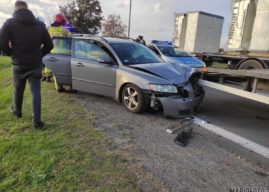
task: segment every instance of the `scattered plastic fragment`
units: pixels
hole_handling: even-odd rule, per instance
[[[166,129],[167,133],[172,134],[178,134],[178,131],[179,133],[182,129],[187,128],[191,126],[192,126],[193,122],[194,121],[192,117],[187,117],[189,118],[186,118],[180,121],[179,124],[174,125],[170,127],[169,127]]]
[[[269,175],[266,173],[259,171],[255,171],[255,174],[262,177],[268,177]]]

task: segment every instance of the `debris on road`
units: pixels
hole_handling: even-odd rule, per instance
[[[255,171],[254,173],[259,176],[264,177],[268,177],[269,175],[263,172],[259,171]]]
[[[183,147],[185,147],[188,143],[189,139],[190,140],[192,133],[193,128],[191,127],[192,128],[182,130],[176,137],[174,140],[174,143]]]
[[[255,171],[269,174],[268,168],[262,161],[256,162],[256,157],[251,153],[245,152],[235,144],[225,139],[220,138],[212,132],[200,127],[201,123],[198,124],[194,123],[180,129],[172,135],[168,134],[163,134],[166,129],[170,127],[179,128],[185,119],[169,119],[163,118],[162,112],[158,113],[148,113],[137,115],[126,113],[126,110],[112,100],[102,97],[84,93],[74,95],[74,100],[81,106],[94,116],[94,127],[101,130],[109,137],[113,139],[113,142],[109,149],[118,151],[121,155],[123,152],[128,164],[131,164],[130,168],[138,178],[144,191],[168,191],[174,192],[183,191],[227,192],[227,187],[241,185],[269,187],[268,178],[256,174]],[[185,147],[180,147],[173,142],[179,131],[193,127],[192,136]],[[206,119],[204,126],[207,122],[214,122],[214,119]],[[201,119],[195,118],[195,122]],[[238,159],[239,155],[244,158]]]
[[[189,127],[193,124],[194,120],[194,118],[192,117],[188,117],[183,119],[178,123],[176,124],[171,126],[166,129],[167,133],[172,134],[176,134],[181,130],[185,128]]]
[[[183,147],[185,147],[186,146],[188,142],[191,137],[193,126],[192,126],[194,122],[194,117],[188,117],[181,120],[181,121],[171,126],[166,129],[167,133],[172,134],[177,134],[176,138],[174,139],[174,143]]]

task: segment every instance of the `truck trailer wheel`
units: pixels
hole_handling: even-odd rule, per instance
[[[264,69],[264,67],[262,63],[256,60],[252,59],[253,60],[249,60],[243,61],[243,62],[239,64],[238,69],[246,69],[250,70],[255,69]]]

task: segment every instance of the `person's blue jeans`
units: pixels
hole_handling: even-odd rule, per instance
[[[30,87],[32,98],[32,107],[33,123],[37,123],[41,122],[41,84],[42,72],[42,68],[33,69],[29,70],[22,70],[14,69],[13,67],[13,74],[14,90],[13,107],[16,113],[18,114],[22,114],[22,108],[24,93],[25,88],[27,80],[28,80]]]

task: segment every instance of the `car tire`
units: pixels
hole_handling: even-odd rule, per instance
[[[64,85],[59,84],[57,81],[56,77],[54,75],[53,78],[55,86],[56,91],[60,93],[65,91],[64,87],[62,86]]]
[[[133,113],[141,113],[145,111],[147,107],[147,103],[145,98],[140,88],[137,86],[133,84],[128,84],[124,86],[122,93],[122,102],[125,108],[129,111]]]

